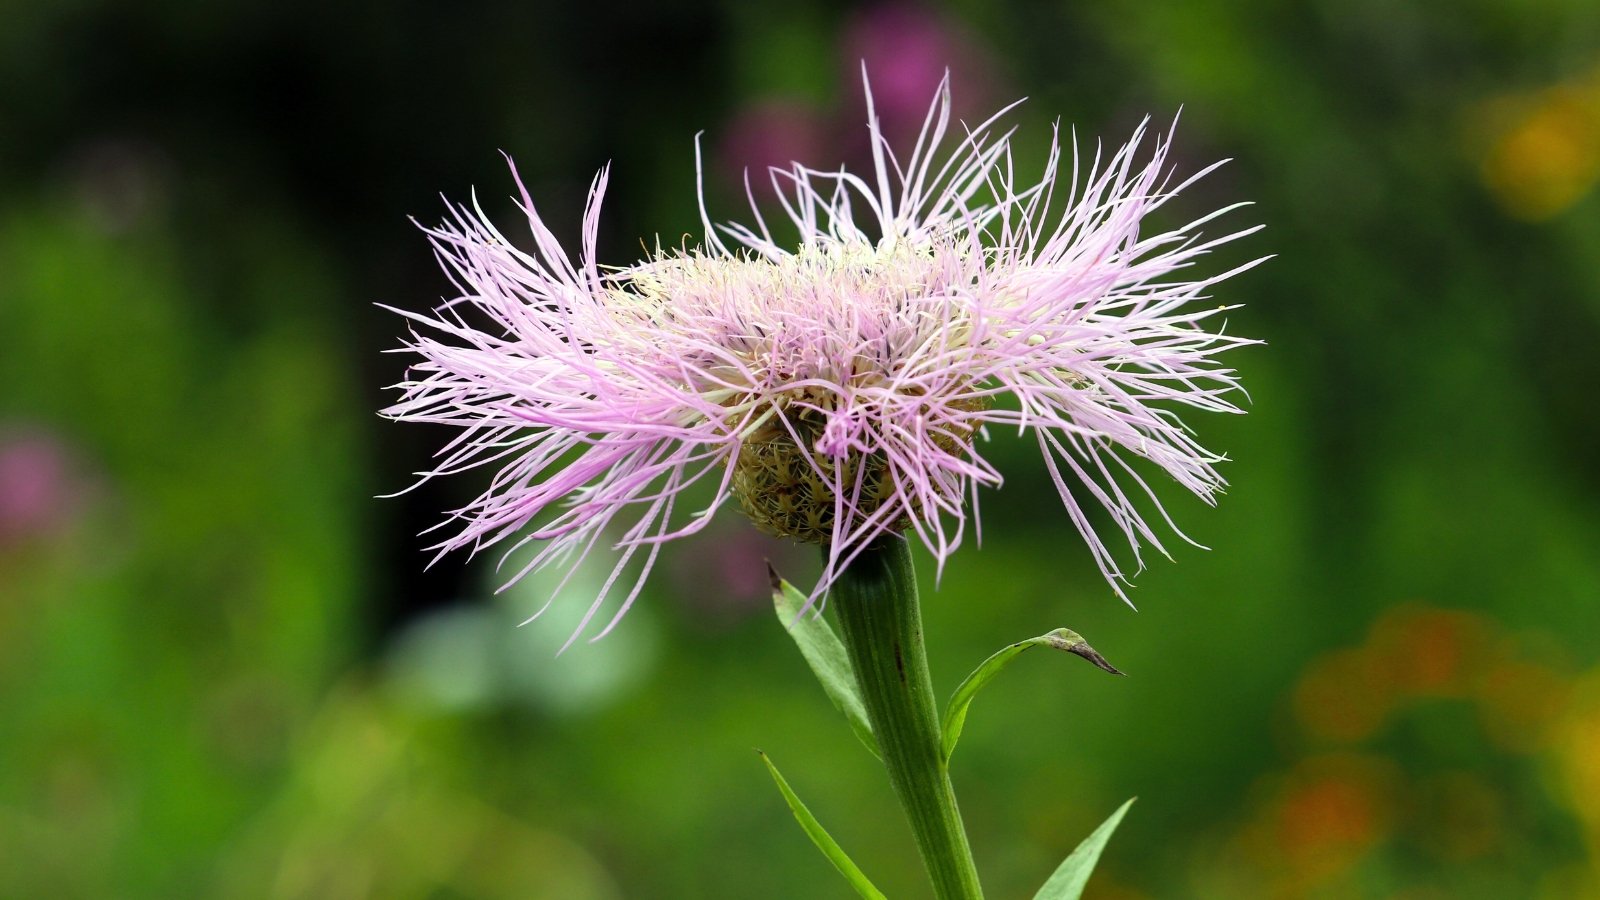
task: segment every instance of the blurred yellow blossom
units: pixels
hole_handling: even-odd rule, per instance
[[[1558,215],[1583,198],[1600,179],[1600,66],[1587,73],[1535,92],[1499,95],[1480,104],[1473,117],[1487,139],[1480,163],[1481,177],[1498,203],[1513,217],[1530,221],[1542,221]]]
[[[1570,806],[1584,827],[1594,881],[1600,883],[1600,667],[1587,672],[1574,689],[1571,702],[1555,732],[1553,748],[1560,779]]]

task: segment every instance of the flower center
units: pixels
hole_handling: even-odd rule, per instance
[[[757,528],[770,535],[821,545],[832,543],[837,513],[859,520],[869,518],[900,490],[882,452],[867,453],[852,449],[836,456],[815,449],[825,434],[828,416],[816,409],[792,405],[778,414],[787,418],[788,428],[775,417],[743,442],[732,478],[732,492]],[[930,437],[930,442],[945,452],[965,451],[970,445],[971,428],[962,428],[956,437],[941,435]],[[951,406],[968,412],[988,408],[987,398],[952,401]],[[885,524],[888,529],[904,532],[912,522],[904,511]],[[914,512],[920,505],[913,496],[909,507]]]

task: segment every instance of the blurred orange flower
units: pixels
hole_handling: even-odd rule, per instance
[[[1533,93],[1498,96],[1483,102],[1473,116],[1488,138],[1480,163],[1482,179],[1501,206],[1512,216],[1533,222],[1553,218],[1583,198],[1600,179],[1600,67],[1586,74]]]

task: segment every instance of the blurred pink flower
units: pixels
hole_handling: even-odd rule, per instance
[[[82,500],[83,489],[74,473],[74,459],[67,446],[47,431],[31,427],[0,432],[0,546],[50,533],[65,525]]]
[[[724,165],[722,173],[729,186],[740,193],[744,191],[746,172],[753,183],[765,183],[770,167],[788,168],[795,160],[820,159],[826,144],[824,123],[817,110],[797,101],[770,100],[749,105],[729,124],[720,144],[719,156]]]
[[[983,47],[960,26],[926,5],[910,2],[893,2],[868,7],[854,15],[845,27],[841,42],[845,81],[853,80],[863,67],[871,76],[873,98],[883,131],[893,144],[913,140],[926,115],[928,98],[949,74],[954,96],[961,98],[954,112],[958,120],[987,105],[992,68]]]
[[[419,326],[407,348],[418,355],[388,416],[460,428],[426,479],[484,465],[498,469],[487,490],[446,522],[458,528],[437,550],[542,544],[515,576],[551,564],[573,571],[603,539],[622,553],[573,637],[586,629],[629,562],[643,550],[643,564],[603,636],[631,606],[663,543],[703,530],[721,504],[735,498],[762,530],[827,547],[817,597],[868,543],[912,530],[942,566],[961,542],[981,486],[999,486],[1002,476],[978,450],[987,425],[1033,433],[1068,514],[1115,591],[1126,578],[1077,497],[1080,490],[1103,509],[1134,550],[1162,543],[1129,495],[1142,493],[1168,524],[1160,503],[1128,458],[1142,458],[1209,503],[1224,481],[1213,465],[1223,459],[1199,446],[1171,406],[1235,413],[1236,376],[1215,355],[1254,342],[1207,329],[1230,309],[1208,301],[1211,287],[1254,263],[1212,276],[1191,273],[1209,251],[1257,228],[1202,239],[1201,226],[1235,207],[1224,208],[1169,231],[1145,234],[1145,219],[1213,167],[1177,184],[1165,163],[1170,138],[1141,155],[1144,125],[1110,157],[1072,158],[1064,180],[1056,141],[1038,180],[1019,182],[998,117],[958,130],[954,149],[940,151],[953,117],[947,87],[942,84],[909,156],[894,155],[868,100],[873,167],[867,176],[795,166],[772,177],[799,245],[777,245],[752,197],[753,225],[712,226],[701,198],[705,242],[698,248],[660,249],[635,266],[601,268],[594,251],[607,171],[593,182],[576,262],[559,245],[518,183],[535,246],[528,252],[513,246],[476,206],[453,206],[451,220],[427,233],[463,294],[428,315],[402,312]],[[686,518],[674,516],[678,502],[697,484],[710,489],[709,503]]]
[[[715,523],[702,532],[686,553],[678,554],[669,567],[669,583],[673,594],[694,613],[693,621],[715,628],[725,627],[756,613],[771,615],[771,589],[768,564],[785,573],[802,572],[817,565],[812,554],[801,552],[801,545],[763,534],[743,522],[723,520]]]

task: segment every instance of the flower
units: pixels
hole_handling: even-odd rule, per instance
[[[57,533],[71,523],[75,513],[79,513],[92,485],[79,472],[79,461],[65,441],[43,427],[0,427],[0,549]]]
[[[736,189],[743,184],[741,173],[752,170],[765,171],[773,165],[784,164],[793,159],[818,157],[827,143],[825,135],[828,125],[819,111],[802,102],[780,99],[770,99],[749,105],[737,114],[726,130],[720,143],[718,156],[727,164],[724,181]]]
[[[867,176],[795,166],[767,173],[797,241],[775,237],[747,187],[754,225],[711,225],[700,168],[701,246],[657,249],[637,265],[603,269],[596,259],[597,223],[609,173],[604,168],[591,184],[576,262],[543,222],[511,165],[534,242],[525,251],[503,236],[475,200],[426,232],[462,294],[428,315],[398,311],[415,322],[407,349],[418,356],[386,416],[460,428],[425,479],[484,465],[498,469],[486,491],[443,524],[457,527],[437,551],[539,544],[510,581],[547,564],[573,569],[608,535],[621,556],[578,629],[585,630],[632,559],[644,560],[602,637],[632,604],[663,543],[695,533],[732,497],[763,531],[825,545],[827,555],[816,598],[866,545],[882,535],[910,530],[943,565],[978,518],[978,488],[999,486],[1003,477],[978,450],[988,425],[1032,433],[1069,516],[1118,595],[1126,577],[1084,509],[1092,498],[1134,549],[1162,543],[1129,494],[1140,493],[1177,533],[1130,457],[1148,461],[1208,503],[1225,482],[1213,466],[1222,459],[1196,443],[1171,406],[1235,413],[1236,372],[1217,363],[1218,352],[1256,342],[1205,329],[1230,307],[1200,304],[1210,286],[1252,265],[1201,278],[1185,272],[1200,256],[1256,227],[1202,241],[1199,227],[1233,206],[1169,231],[1142,237],[1146,217],[1215,165],[1176,185],[1164,164],[1171,137],[1157,138],[1146,163],[1134,163],[1147,126],[1108,158],[1072,156],[1065,178],[1058,132],[1038,181],[1018,182],[1000,112],[940,151],[951,124],[948,82],[941,84],[910,156],[899,158],[886,145],[867,89],[874,166]],[[711,500],[686,518],[674,517],[679,501],[696,485],[710,486]]]
[[[914,140],[925,117],[927,98],[946,78],[955,86],[957,116],[975,111],[992,91],[995,74],[991,52],[955,20],[929,4],[894,0],[864,6],[848,17],[842,33],[840,58],[847,77],[851,67],[863,64],[874,74],[873,98],[880,129],[893,142],[901,139]]]

